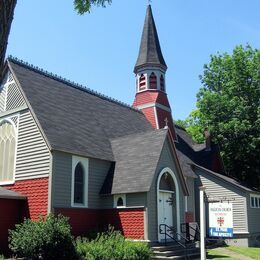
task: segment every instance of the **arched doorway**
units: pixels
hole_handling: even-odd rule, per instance
[[[160,174],[158,179],[157,188],[157,197],[158,219],[158,240],[160,241],[165,239],[164,235],[160,234],[159,225],[161,224],[165,224],[170,227],[174,227],[179,234],[180,230],[180,226],[179,205],[179,190],[177,180],[173,172],[169,168],[165,168]]]

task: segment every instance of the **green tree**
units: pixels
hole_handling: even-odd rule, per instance
[[[202,86],[197,95],[197,110],[191,114],[188,120],[188,129],[196,128],[201,129],[208,127],[211,133],[213,140],[219,144],[227,172],[231,175],[252,186],[260,188],[260,164],[259,166],[260,150],[260,54],[259,50],[247,45],[246,47],[238,46],[234,49],[231,55],[226,53],[222,54],[212,55],[209,64],[205,65],[203,75],[200,76]]]
[[[202,143],[205,141],[204,134],[204,130],[206,125],[203,119],[203,115],[201,113],[199,109],[194,109],[185,120],[178,120],[177,119],[176,124],[184,128],[191,137],[192,135],[192,139],[196,142],[198,143]]]
[[[99,6],[106,7],[106,4],[109,4],[113,1],[111,0],[74,0],[74,6],[76,11],[81,15],[87,12],[90,12],[91,6]]]

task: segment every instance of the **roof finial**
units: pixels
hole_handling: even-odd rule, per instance
[[[150,5],[152,1],[150,0],[148,0],[148,5]]]

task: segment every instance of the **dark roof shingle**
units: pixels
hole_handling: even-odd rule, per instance
[[[157,31],[154,20],[151,7],[152,6],[148,5],[143,29],[141,41],[138,58],[136,63],[135,65],[134,72],[135,72],[141,67],[149,65],[162,67],[167,70],[167,66],[163,57],[158,36]]]
[[[26,196],[22,195],[21,193],[15,192],[11,190],[6,189],[2,187],[0,187],[0,198],[11,199],[26,199]]]
[[[114,171],[109,172],[106,180],[101,190],[101,194],[114,194],[134,192],[144,192],[149,191],[160,156],[167,134],[167,130],[162,129],[160,130],[154,130],[113,139],[111,141],[112,149],[114,154],[115,162]]]
[[[135,109],[93,92],[87,89],[77,87],[70,83],[42,72],[32,67],[13,59],[9,59],[9,63],[33,111],[36,116],[43,131],[52,149],[71,153],[89,157],[113,161],[114,157],[109,139],[151,130],[152,127],[141,112]]]

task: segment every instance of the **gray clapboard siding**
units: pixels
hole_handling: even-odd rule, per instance
[[[231,185],[232,184],[228,185],[223,181],[204,172],[200,170],[196,170],[199,176],[202,183],[206,188],[206,193],[210,198],[217,199],[229,199],[233,206],[233,219],[234,233],[241,233],[248,232],[247,218],[247,214],[246,210],[247,208],[246,197],[246,193],[236,188]]]
[[[186,183],[188,187],[189,195],[187,198],[187,207],[188,211],[193,212],[194,215],[193,215],[195,219],[196,212],[195,211],[195,194],[194,185],[195,187],[194,182],[194,178],[187,177]]]
[[[50,170],[50,153],[48,148],[29,110],[21,112],[19,119],[18,130],[18,142],[17,147],[16,166],[15,179],[18,180],[35,178],[48,177]]]
[[[89,182],[88,186],[89,192],[89,200],[88,202],[89,208],[94,208],[109,207],[107,206],[113,207],[113,202],[112,198],[106,197],[106,201],[105,199],[103,204],[102,199],[102,198],[99,194],[110,167],[111,163],[107,161],[95,159],[89,159]]]
[[[184,220],[184,197],[182,189],[180,182],[180,179],[178,175],[175,162],[173,157],[171,153],[170,147],[167,140],[166,140],[163,147],[154,177],[151,187],[151,188],[147,195],[148,213],[148,239],[152,241],[154,241],[158,240],[158,236],[157,203],[157,180],[160,173],[165,167],[169,167],[174,173],[178,182],[179,189],[180,193],[180,222],[181,224]],[[175,225],[177,224],[176,219],[175,217],[174,220]]]
[[[250,233],[256,233],[260,232],[260,208],[251,208],[250,205],[250,195],[248,192],[247,197],[247,206],[248,224],[248,229]],[[253,193],[252,194],[253,196]]]
[[[52,207],[71,207],[71,196],[72,168],[72,156],[71,154],[55,151],[53,151],[52,156]]]
[[[71,196],[72,174],[72,156],[71,154],[55,151],[53,151],[53,161],[52,163],[53,167],[52,178],[53,182],[52,193],[52,207],[71,207]],[[88,208],[113,208],[113,200],[112,196],[100,196],[99,193],[107,174],[110,167],[110,162],[96,159],[89,158],[88,183]]]
[[[147,203],[147,193],[130,193],[126,194],[126,207],[129,207],[142,206],[146,207]]]

